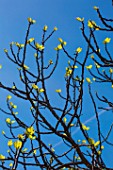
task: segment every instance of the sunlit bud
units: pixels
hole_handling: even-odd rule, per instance
[[[8,146],[12,146],[13,145],[13,141],[11,140],[9,140],[7,144]]]
[[[32,24],[36,23],[36,20],[33,20],[33,19],[29,17],[28,20],[28,22]]]
[[[100,143],[100,141],[98,141],[94,144],[95,148],[96,146],[97,148]]]
[[[108,37],[104,39],[103,44],[105,44],[110,43],[111,39],[112,38],[108,38]]]
[[[23,66],[25,70],[28,70],[30,68],[28,66],[24,64],[24,66]]]
[[[59,29],[56,27],[54,27],[54,31],[57,31]]]
[[[13,165],[13,163],[10,163],[9,166],[12,167]]]
[[[57,89],[55,90],[57,93],[61,93],[61,89]]]
[[[113,69],[111,67],[109,70],[110,73],[113,73]]]
[[[80,53],[82,50],[81,46],[80,48],[79,46],[76,50],[77,53]]]
[[[23,143],[19,140],[18,140],[14,142],[14,146],[16,150],[17,148],[17,150],[21,148],[22,144]]]
[[[8,50],[6,49],[3,50],[5,51],[3,52],[8,53]]]
[[[2,131],[2,134],[5,135],[5,131]]]
[[[38,92],[40,93],[44,92],[44,89],[42,88],[40,88]]]
[[[36,90],[38,90],[38,86],[34,84],[32,84],[32,88]]]
[[[95,143],[94,139],[90,138],[88,138],[89,143],[92,145],[96,144]]]
[[[90,79],[90,78],[87,77],[86,80],[88,83],[92,83]]]
[[[87,125],[82,124],[82,126],[83,130],[87,130],[86,131],[90,129],[90,127],[85,126]]]
[[[10,95],[9,95],[7,96],[7,100],[9,100],[13,97]]]
[[[5,158],[5,156],[1,154],[0,155],[0,160],[4,160]]]
[[[67,122],[67,118],[65,116],[63,120],[64,122],[65,124]]]
[[[86,140],[82,140],[82,143],[85,144],[86,142]]]
[[[76,17],[76,20],[82,22],[84,21],[84,18]]]
[[[43,29],[45,31],[47,31],[48,27],[46,24]]]
[[[97,10],[100,9],[96,6],[92,7],[95,9],[93,10]]]
[[[91,65],[87,66],[86,65],[86,69],[90,70],[93,66]]]

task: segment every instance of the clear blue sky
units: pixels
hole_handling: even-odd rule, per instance
[[[4,81],[7,84],[11,84],[13,80],[17,78],[17,75],[14,70],[15,68],[6,58],[3,49],[5,48],[9,49],[9,43],[13,41],[23,43],[27,27],[27,18],[30,17],[36,20],[36,24],[32,27],[31,32],[31,37],[34,36],[40,40],[41,36],[41,30],[45,24],[48,25],[48,31],[50,32],[56,25],[58,28],[58,30],[53,37],[51,41],[50,45],[53,49],[58,43],[58,37],[60,37],[67,41],[67,48],[71,55],[73,54],[75,49],[80,46],[85,50],[84,40],[82,38],[80,30],[80,23],[75,20],[76,17],[84,17],[87,26],[87,19],[94,19],[98,24],[97,13],[93,10],[93,6],[98,6],[104,15],[110,19],[113,15],[113,8],[111,5],[111,0],[22,0],[18,1],[12,0],[1,0],[0,5],[0,62],[3,66],[3,68],[0,72],[0,81]],[[48,87],[49,90],[59,88],[64,86],[59,83],[59,77],[56,73],[56,79],[51,82],[52,83],[50,87]],[[5,107],[5,100],[7,93],[4,91],[0,90],[1,95],[0,96],[0,106]],[[104,156],[107,155],[107,165],[111,166],[113,167],[112,159],[109,155],[109,150],[104,152]],[[60,71],[63,72],[62,67],[66,68],[65,67],[67,63],[65,62],[63,54],[61,54],[62,59],[60,59],[61,63],[59,66]],[[105,121],[104,116],[101,116],[103,129],[105,128],[105,125],[110,121],[109,116]],[[54,50],[52,51],[47,50],[48,56],[49,54],[51,59],[55,54]],[[27,106],[18,110],[21,112],[27,112]],[[88,117],[92,117],[93,114],[90,116],[91,107],[90,106],[86,108],[89,113]],[[94,126],[95,119],[88,124],[94,128],[93,123]],[[5,152],[0,145],[0,152],[6,153]],[[111,97],[111,93],[110,89],[108,92],[108,96]],[[0,131],[4,127],[5,130],[6,128],[3,122],[3,127],[0,127]],[[32,60],[30,58],[27,64],[29,65]],[[102,89],[96,85],[95,90],[97,90],[96,88]],[[104,36],[99,38],[103,41]],[[21,104],[17,99],[19,107]],[[87,117],[84,117],[84,121],[88,119]],[[3,115],[2,123],[5,119]],[[49,91],[51,96],[53,92]],[[88,100],[86,98],[86,107]],[[101,90],[101,95],[103,92]],[[55,144],[55,140],[53,143]],[[87,94],[86,97],[87,98]]]

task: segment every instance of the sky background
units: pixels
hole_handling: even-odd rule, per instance
[[[36,24],[32,27],[31,32],[31,37],[35,36],[40,43],[42,33],[42,29],[45,24],[48,25],[48,32],[51,32],[53,30],[54,26],[58,26],[58,31],[54,34],[49,44],[50,48],[51,49],[47,49],[47,54],[49,58],[54,60],[55,53],[54,48],[58,43],[58,38],[60,37],[64,39],[67,43],[67,48],[71,55],[73,54],[75,49],[80,46],[85,50],[85,43],[82,37],[80,30],[80,23],[75,20],[76,17],[85,17],[85,23],[87,26],[87,20],[90,19],[95,20],[98,25],[99,21],[96,13],[93,9],[93,6],[98,6],[104,15],[110,19],[113,15],[113,8],[111,5],[111,0],[51,0],[23,0],[17,1],[13,0],[7,1],[9,0],[0,0],[0,62],[3,66],[2,70],[0,70],[0,81],[6,84],[11,85],[14,80],[18,81],[17,76],[14,65],[6,59],[3,49],[5,48],[9,49],[9,43],[13,41],[21,43],[25,42],[24,41],[25,35],[28,23],[27,22],[27,18],[30,17],[36,20]],[[55,79],[53,78],[50,85],[48,84],[49,95],[53,97],[53,101],[52,102],[56,101],[56,96],[54,97],[52,96],[54,89],[61,88],[63,89],[63,84],[59,83],[60,75],[55,73]],[[109,125],[113,119],[110,113],[106,113],[111,116],[103,117],[104,113],[100,118],[103,122],[102,127],[106,133],[106,124]],[[85,104],[87,112],[87,116],[84,116],[83,121],[85,121],[94,115],[90,113],[92,109],[88,104],[87,91],[85,97]],[[67,65],[67,59],[65,62],[65,57],[62,52],[58,69],[63,75],[65,70],[61,69]],[[106,85],[102,91],[99,85],[95,85],[93,90],[100,90],[100,94],[104,94],[103,93],[105,89],[107,92],[107,96],[111,97],[113,92],[107,88],[110,87]],[[0,89],[0,105],[2,108],[6,107],[5,101],[7,93]],[[113,163],[111,159],[111,154],[109,157],[109,145],[108,150],[104,152],[104,156],[108,155],[107,156],[107,165],[113,167]],[[22,108],[21,105],[22,104],[17,98],[16,101],[18,104],[18,108],[19,112],[23,112],[23,113],[27,112],[27,107],[25,104]],[[4,123],[5,117],[1,114],[1,123],[0,130],[7,129]],[[88,125],[95,129],[95,120],[92,120]],[[109,35],[105,33],[102,37],[99,37],[99,42],[100,42]],[[28,67],[31,63],[32,59],[29,53],[29,58],[27,61]],[[2,149],[2,146],[0,146],[0,152],[5,153],[6,151]],[[53,141],[55,146],[59,141]],[[56,104],[61,104],[58,100]],[[6,140],[3,144],[5,148]],[[83,55],[81,52],[81,57]],[[113,50],[110,51],[113,52]]]

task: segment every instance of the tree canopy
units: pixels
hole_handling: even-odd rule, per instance
[[[0,81],[0,88],[7,91],[9,93],[6,97],[7,110],[0,106],[0,113],[5,115],[5,120],[7,128],[7,132],[3,129],[2,134],[7,144],[8,150],[6,150],[6,154],[0,154],[0,166],[2,169],[17,170],[21,169],[28,170],[32,168],[35,169],[59,170],[68,169],[68,170],[85,169],[100,170],[111,169],[107,163],[107,156],[105,157],[107,149],[112,158],[112,152],[110,153],[113,147],[112,134],[112,129],[113,125],[112,121],[112,114],[113,105],[112,96],[108,95],[107,93],[113,94],[113,68],[112,43],[113,19],[102,15],[100,7],[94,6],[94,9],[97,14],[99,24],[92,20],[85,21],[85,18],[77,17],[75,22],[79,22],[80,26],[80,33],[82,36],[84,45],[82,44],[76,48],[71,53],[68,49],[68,43],[62,37],[58,38],[56,47],[49,47],[49,42],[53,39],[58,28],[55,26],[51,32],[49,33],[47,24],[42,29],[41,41],[36,37],[31,37],[32,27],[35,27],[36,20],[29,17],[27,21],[28,25],[25,36],[25,40],[22,44],[18,42],[11,42],[9,49],[4,49],[5,56],[10,62],[14,64],[15,70],[15,75],[17,72],[17,79],[13,81],[11,86]],[[54,58],[47,56],[48,50],[52,49],[54,52]],[[54,85],[55,83],[59,81],[59,87],[55,90]],[[104,121],[99,116],[105,112]],[[21,112],[18,113],[18,107],[21,107]],[[0,65],[1,73],[2,75],[2,65]],[[65,59],[66,67],[63,64]],[[59,64],[63,67],[59,69]],[[88,109],[90,104],[91,110]],[[107,121],[110,116],[111,120]],[[19,106],[16,103],[18,100]],[[23,114],[23,108],[25,109]]]

